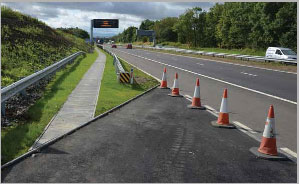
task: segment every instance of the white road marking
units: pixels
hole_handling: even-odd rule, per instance
[[[193,98],[189,95],[183,95],[188,99],[186,100],[193,101],[191,99]]]
[[[256,140],[260,142],[262,140],[255,135],[252,135],[258,133],[245,125],[237,121],[232,121],[233,123],[239,127],[243,128],[242,129],[238,128],[238,130],[243,131],[241,132],[245,133]],[[215,109],[208,105],[202,105],[207,108],[207,111],[216,117],[218,117],[218,113]],[[278,148],[285,152],[294,157],[297,159],[297,153],[287,148]],[[120,58],[124,61],[136,68],[140,70],[150,76],[154,78],[160,82],[161,80],[150,74],[136,66],[128,62],[122,58],[118,56]],[[192,101],[192,97],[189,95],[183,95],[188,101]]]
[[[161,82],[161,80],[154,76],[145,71],[134,65],[128,62],[124,59],[118,56],[117,57],[121,59],[127,63],[131,65],[139,70],[152,77],[158,81]]]
[[[279,148],[282,150],[292,156],[296,158],[297,158],[297,153],[292,151],[293,150],[291,150],[287,148]]]
[[[255,76],[259,76],[257,75],[244,72],[239,72],[246,75],[257,77]]]
[[[213,115],[218,118],[218,113],[215,109],[210,106],[206,105],[202,105],[207,108],[208,112],[209,112]]]
[[[254,134],[258,133],[245,125],[241,123],[236,121],[232,121],[234,124],[239,126],[240,127],[253,134]]]
[[[293,104],[297,105],[297,102],[296,102],[282,98],[272,95],[256,90],[252,89],[242,86],[232,83],[222,80],[218,79],[205,75],[194,72],[181,68],[168,64],[143,57],[133,54],[119,50],[121,52],[141,58],[157,63],[174,68],[190,73],[204,77],[210,79],[227,84],[237,87],[253,92],[260,94],[277,99],[283,101]]]
[[[199,63],[195,63],[202,66],[205,64]]]
[[[263,70],[267,70],[271,71],[280,72],[284,73],[293,74],[297,75],[298,74],[294,72],[290,72],[278,70],[265,68],[253,66],[246,65],[233,63],[220,61],[218,60],[207,59],[203,58],[199,58],[190,56],[186,56],[182,55],[174,54],[159,52],[160,53],[169,55],[173,55],[177,56],[190,58],[204,60],[216,62],[225,64],[229,64],[234,65],[246,67],[259,69]],[[156,53],[158,52],[146,50],[147,51],[155,53]]]

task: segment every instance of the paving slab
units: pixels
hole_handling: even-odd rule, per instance
[[[44,132],[35,142],[31,149],[38,147],[48,141],[66,133],[67,132],[79,126],[92,119],[94,116],[95,109],[97,104],[97,100],[100,88],[102,78],[106,61],[106,56],[96,48],[96,51],[100,54],[96,60],[85,74],[76,87],[69,96],[67,100],[57,114],[51,121],[46,128]]]
[[[142,183],[146,182],[153,183],[157,182],[162,183],[174,182],[183,183],[191,182],[196,183],[267,183],[274,182],[297,183],[297,165],[290,161],[271,161],[257,158],[248,149],[259,146],[258,142],[237,129],[222,129],[213,127],[210,122],[217,119],[205,110],[190,109],[186,107],[191,103],[184,98],[177,98],[168,96],[169,90],[156,89],[80,129],[44,149],[33,157],[29,157],[16,164],[3,169],[1,174],[2,182],[44,182],[67,183],[75,182],[84,183],[92,182],[97,183]]]

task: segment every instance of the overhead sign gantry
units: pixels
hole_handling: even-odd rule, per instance
[[[153,44],[155,47],[155,31],[153,30],[142,30],[138,29],[140,30],[136,30],[136,35],[139,36],[143,36],[152,37],[153,39]]]
[[[90,43],[93,44],[93,28],[119,28],[119,20],[117,19],[92,19],[91,22],[91,28]]]

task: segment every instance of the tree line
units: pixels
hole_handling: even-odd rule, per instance
[[[215,47],[232,49],[233,48],[242,49],[240,48],[265,49],[270,46],[278,46],[292,48],[295,52],[297,48],[297,2],[228,2],[221,4],[217,3],[208,11],[204,11],[199,7],[188,9],[178,17],[167,17],[160,20],[145,20],[141,22],[139,29],[148,30],[154,30],[156,33],[156,39],[157,43],[170,42],[177,42],[190,45],[192,47]],[[147,41],[147,38],[138,38],[136,34],[137,27],[130,26],[121,33],[112,38],[119,42],[124,42]]]

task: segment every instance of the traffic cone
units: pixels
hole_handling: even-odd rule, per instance
[[[275,133],[275,125],[274,112],[273,105],[271,105],[269,109],[268,115],[266,120],[265,127],[263,134],[262,141],[258,150],[260,152],[264,154],[272,155],[277,156],[276,138]]]
[[[235,126],[234,125],[229,123],[229,119],[227,100],[227,89],[224,89],[223,96],[222,100],[219,114],[218,119],[217,121],[213,121],[211,122],[213,126],[221,128],[235,128]]]
[[[166,67],[164,67],[164,69],[162,79],[161,84],[159,88],[164,89],[169,89],[167,86],[167,80]]]
[[[179,93],[178,79],[178,75],[179,74],[175,73],[175,77],[172,90],[172,93],[170,94],[169,95],[173,97],[181,97],[181,95]]]
[[[187,106],[189,108],[194,109],[198,109],[202,110],[206,109],[205,107],[201,106],[200,93],[200,87],[199,78],[197,78],[194,92],[194,95],[192,99],[192,104]]]
[[[266,121],[264,130],[261,143],[259,148],[256,147],[250,148],[250,151],[258,157],[271,160],[288,160],[287,157],[283,156],[282,154],[278,154],[277,150],[276,141],[275,128],[274,109],[273,105],[271,105],[269,109],[268,114]]]

